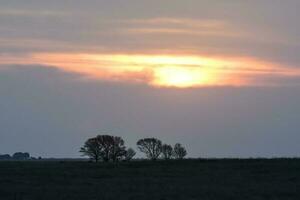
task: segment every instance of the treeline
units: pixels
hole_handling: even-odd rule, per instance
[[[0,155],[0,160],[34,160],[38,158],[32,157],[31,157],[29,153],[25,152],[24,153],[22,152],[18,152],[14,153],[11,157],[11,155],[7,154]]]
[[[131,148],[127,148],[123,139],[120,137],[108,135],[100,135],[88,139],[80,150],[83,156],[88,156],[92,160],[96,162],[100,161],[105,162],[130,161],[136,154],[135,150]],[[182,145],[178,143],[173,146],[168,144],[163,144],[162,141],[156,138],[145,138],[137,141],[137,147],[141,152],[145,154],[146,158],[153,160],[162,159],[166,160],[173,159],[183,159],[187,155],[187,151]]]

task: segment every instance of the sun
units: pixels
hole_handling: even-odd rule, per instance
[[[189,67],[169,66],[165,66],[163,67],[159,67],[155,69],[154,70],[154,76],[153,83],[151,84],[158,86],[171,87],[175,87],[182,88],[199,86],[204,85],[210,82],[211,81],[211,77],[207,70],[202,69],[199,67]]]

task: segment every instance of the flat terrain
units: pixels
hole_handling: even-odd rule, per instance
[[[210,199],[231,200],[236,199],[240,200],[251,199],[259,200],[260,199],[281,199],[285,200],[294,199],[300,199],[300,159],[274,159],[270,160],[258,159],[247,160],[227,159],[221,160],[194,160],[172,161],[167,162],[159,161],[155,162],[145,161],[135,161],[128,163],[110,164],[69,161],[48,161],[0,162],[0,200],[104,200],[115,199],[119,200],[134,199],[141,200],[145,199],[154,200],[173,200],[180,199],[184,200],[195,199],[205,200]]]

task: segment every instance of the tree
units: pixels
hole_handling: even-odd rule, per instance
[[[136,154],[136,153],[132,148],[128,148],[130,149],[127,149],[125,154],[124,157],[125,162],[126,161],[130,161]]]
[[[11,159],[11,156],[8,154],[3,154],[5,155],[0,155],[0,160],[7,160]]]
[[[84,156],[88,156],[90,159],[96,161],[94,162],[98,162],[100,160],[102,152],[103,147],[100,145],[99,145],[97,137],[93,138],[91,138],[86,141],[83,147],[81,147],[80,151]]]
[[[126,152],[125,150],[126,148],[124,144],[124,140],[120,137],[113,136],[107,135],[99,135],[95,137],[88,139],[80,150],[80,151],[84,156],[88,156],[89,157],[97,163],[100,159],[101,160],[105,162],[111,161],[115,162],[119,160],[124,156]]]
[[[179,143],[175,144],[173,152],[174,157],[177,159],[183,159],[187,154],[187,152],[185,148]]]
[[[156,160],[159,156],[161,154],[162,148],[162,142],[159,140],[155,138],[143,138],[145,139],[140,139],[137,143],[138,149],[142,152],[146,154],[147,158],[151,159],[152,160]]]
[[[172,146],[167,144],[163,144],[162,147],[162,155],[163,159],[167,160],[171,159],[173,154],[173,150]]]
[[[17,152],[13,154],[12,158],[16,160],[28,160],[30,158],[30,154],[26,152],[25,153],[19,152]]]
[[[113,160],[111,161],[115,162],[119,160],[123,157],[125,156],[126,152],[126,148],[124,144],[124,140],[120,137],[117,137],[111,136],[111,142],[108,147],[109,151],[109,156],[108,160]]]

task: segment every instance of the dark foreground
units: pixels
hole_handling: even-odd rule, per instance
[[[115,199],[119,200],[134,199],[141,200],[145,199],[154,200],[159,200],[168,199],[173,200],[180,199],[184,200],[195,199],[205,200],[208,199],[231,199],[236,199],[240,200],[251,199],[281,199],[285,200],[294,199],[300,199],[300,159],[284,159],[262,160],[192,160],[161,162],[135,161],[130,163],[121,163],[117,165],[109,164],[99,164],[84,162],[67,161],[63,162],[54,161],[0,162],[0,200],[7,200],[98,200]]]

